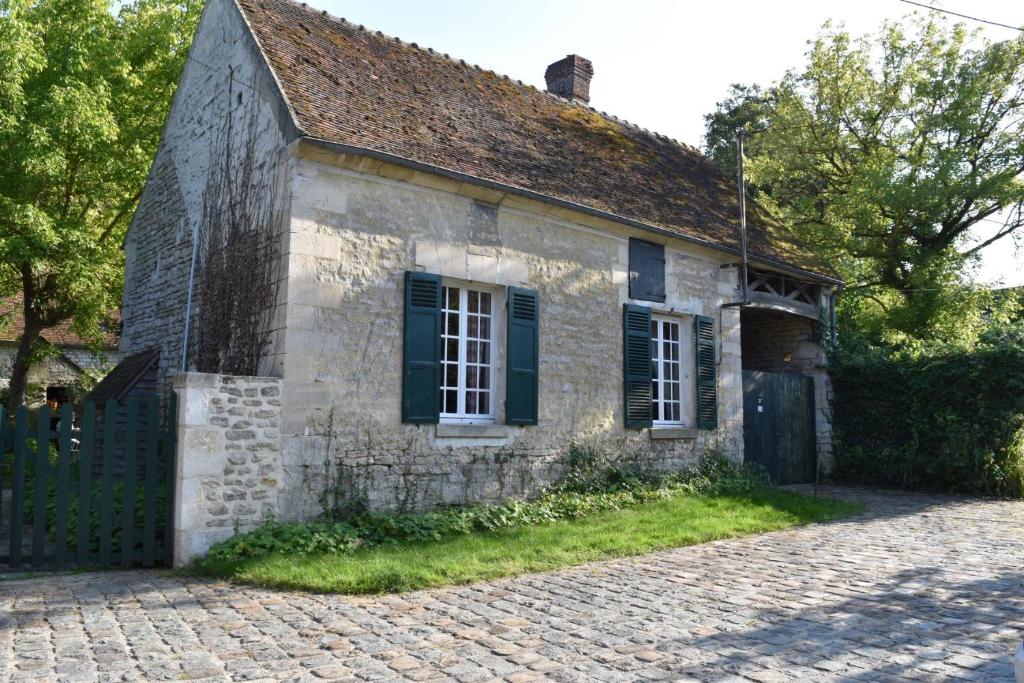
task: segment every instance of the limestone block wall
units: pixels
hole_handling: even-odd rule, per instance
[[[204,197],[213,161],[224,152],[218,148],[218,137],[229,115],[243,121],[252,107],[259,113],[255,127],[238,131],[238,135],[252,135],[257,141],[256,152],[270,163],[286,152],[286,142],[294,137],[288,113],[273,80],[234,3],[230,0],[211,0],[206,3],[145,188],[125,238],[125,285],[122,305],[123,327],[120,350],[127,354],[160,347],[160,368],[164,380],[181,368],[187,295],[194,240],[202,237]],[[246,148],[238,138],[233,149],[239,153]],[[193,312],[203,306],[198,297],[193,303]],[[274,361],[272,349],[267,363]]]
[[[285,479],[281,499],[284,518],[318,515],[323,490],[358,496],[373,506],[456,504],[525,495],[558,477],[571,445],[598,450],[612,458],[645,459],[648,466],[670,469],[691,464],[705,449],[720,448],[733,458],[742,459],[742,396],[739,312],[719,306],[737,298],[735,269],[723,268],[728,255],[665,238],[667,301],[650,305],[656,312],[678,318],[684,335],[692,334],[692,315],[713,316],[719,341],[719,430],[678,430],[672,439],[654,430],[625,430],[622,412],[622,305],[628,299],[628,237],[659,238],[609,222],[587,223],[571,212],[559,212],[515,197],[484,193],[432,176],[387,168],[361,160],[300,148],[293,181],[284,338],[280,350],[282,375],[282,439]],[[495,289],[497,298],[510,284],[536,289],[540,296],[540,381],[539,426],[407,425],[400,418],[403,299],[402,281],[405,270],[421,270]],[[495,376],[504,374],[500,349]]]
[[[833,453],[831,419],[831,406],[834,395],[831,381],[827,368],[827,357],[819,339],[818,321],[778,311],[748,309],[743,312],[742,335],[742,360],[744,369],[771,372],[797,372],[814,378],[815,429],[818,455],[824,475],[831,470]]]
[[[245,377],[200,373],[182,373],[175,376],[173,386],[178,396],[178,436],[174,517],[174,542],[175,566],[185,565],[194,557],[203,555],[213,543],[231,536],[236,528],[242,531],[250,530],[278,516],[283,475],[280,444],[281,382],[278,378]]]

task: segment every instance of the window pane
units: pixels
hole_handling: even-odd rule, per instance
[[[476,316],[468,316],[467,337],[472,338],[478,337],[479,322],[479,318]]]
[[[467,414],[478,414],[477,405],[477,392],[473,391],[466,391],[466,410]]]
[[[481,367],[479,370],[478,381],[479,379],[479,388],[484,389],[490,389],[490,383],[489,368],[485,367]]]
[[[485,415],[489,413],[489,393],[481,393],[479,399],[479,407],[480,413]]]
[[[479,337],[482,339],[491,339],[491,333],[490,318],[484,317],[480,319]]]
[[[449,287],[445,288],[448,303],[447,308],[455,310],[459,309],[459,295],[460,291],[458,288]]]
[[[458,314],[456,313],[449,313],[447,316],[447,327],[446,331],[449,336],[458,336],[459,331]]]
[[[490,365],[490,351],[489,353],[490,346],[489,342],[483,341],[485,342],[479,342],[480,358],[480,363]]]
[[[679,340],[679,325],[674,323],[671,327],[671,338],[674,342]]]
[[[479,342],[475,341],[467,341],[467,363],[475,363],[479,362]]]
[[[454,363],[450,363],[445,365],[445,387],[458,387],[458,365]]]
[[[490,314],[491,310],[491,297],[490,293],[484,292],[480,292],[480,312],[484,314]]]
[[[457,392],[455,389],[445,390],[445,402],[442,411],[448,413],[457,413]]]
[[[468,311],[471,313],[477,313],[479,310],[479,292],[470,290],[468,292]]]
[[[445,359],[451,361],[457,361],[458,355],[458,339],[450,338],[446,340],[445,349]]]
[[[478,368],[477,366],[470,366],[466,368],[466,387],[473,389],[477,388]]]

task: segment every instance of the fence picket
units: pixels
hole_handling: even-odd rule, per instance
[[[70,491],[71,435],[73,416],[73,410],[71,404],[66,404],[60,408],[60,415],[58,443],[57,484],[56,516],[55,523],[56,527],[54,555],[54,563],[59,570],[65,567],[67,558],[68,514]]]
[[[169,396],[168,405],[163,432],[165,443],[165,450],[167,498],[165,528],[163,548],[163,561],[169,565],[173,563],[173,547],[176,481],[176,446],[177,424],[177,394],[172,391]]]
[[[157,395],[150,395],[146,403],[146,438],[144,494],[143,545],[142,562],[144,567],[152,567],[155,562],[155,532],[156,498],[158,433],[159,425],[159,404]]]
[[[44,564],[45,554],[48,483],[50,466],[49,459],[50,413],[49,406],[43,406],[37,414],[37,431],[36,454],[34,471],[35,483],[35,495],[33,511],[32,532],[32,563],[34,567],[40,567]]]
[[[95,404],[91,401],[85,403],[81,423],[81,437],[79,455],[79,482],[78,505],[77,548],[77,563],[81,566],[85,566],[91,563],[90,540],[91,523],[92,481],[92,463],[95,440],[95,433],[98,427],[96,423]]]
[[[113,478],[116,425],[118,406],[117,400],[111,399],[105,403],[104,420],[103,454],[101,481],[101,504],[99,563],[106,566],[111,564],[111,535],[113,499]]]
[[[3,406],[0,406],[0,528],[2,528],[3,520],[3,515],[4,477],[4,472],[7,459],[7,448],[6,444],[10,441],[7,437],[7,415]]]
[[[20,406],[16,412],[16,421],[14,443],[14,463],[12,479],[12,507],[10,534],[10,563],[13,568],[20,568],[22,564],[22,551],[24,520],[25,468],[27,459],[28,425],[28,412],[26,406]]]
[[[122,564],[123,568],[129,568],[132,563],[134,547],[134,502],[137,467],[138,416],[139,400],[135,398],[130,398],[127,403],[127,438],[124,449],[123,498],[121,538]]]

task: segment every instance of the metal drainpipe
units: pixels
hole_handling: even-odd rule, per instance
[[[741,301],[723,304],[721,308],[736,307],[741,308],[749,304],[748,279],[747,229],[746,222],[745,180],[744,173],[744,140],[747,133],[742,129],[738,132],[737,143],[737,175],[740,218],[740,245],[741,249],[740,280],[742,295]]]
[[[193,297],[194,283],[199,241],[199,225],[197,225],[193,231],[193,246],[189,276],[183,336],[183,346],[181,362],[181,372],[187,372],[187,367],[188,347],[190,328],[190,321]]]

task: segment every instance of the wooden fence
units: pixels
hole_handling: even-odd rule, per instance
[[[71,405],[65,405],[52,417],[48,406],[33,413],[22,405],[11,419],[0,407],[0,567],[8,570],[151,566],[171,563],[175,440],[176,432],[176,399],[171,393],[162,408],[158,395],[128,399],[122,407],[114,399],[99,407],[88,401],[78,415]],[[51,417],[57,418],[56,429],[51,428]]]

